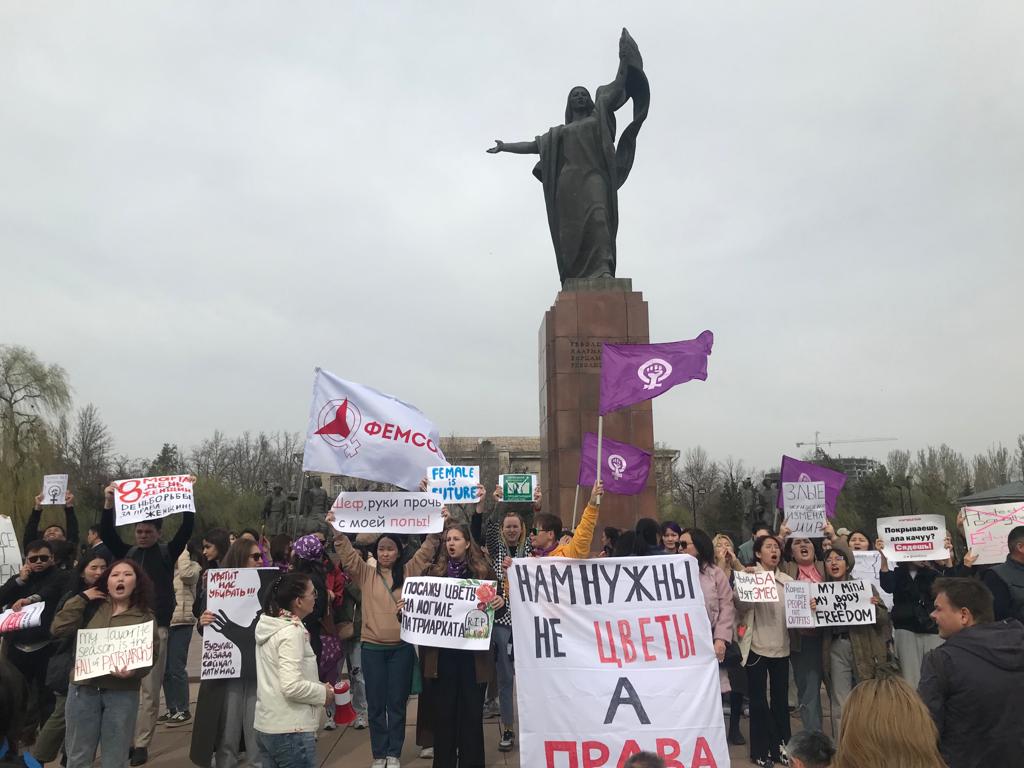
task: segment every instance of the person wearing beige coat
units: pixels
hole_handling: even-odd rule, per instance
[[[195,595],[195,587],[201,572],[201,565],[191,558],[191,544],[178,556],[173,580],[176,602],[171,618],[168,634],[167,662],[162,683],[167,712],[156,721],[171,727],[183,725],[191,721],[187,667],[188,653],[193,628],[196,620],[192,611]]]

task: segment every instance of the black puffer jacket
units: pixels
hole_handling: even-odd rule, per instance
[[[950,768],[991,768],[1019,765],[1024,751],[1024,627],[1015,619],[970,626],[949,637],[943,645],[924,655],[919,692],[932,715],[940,734],[940,750]]]
[[[5,637],[10,643],[27,645],[47,641],[50,637],[49,628],[57,609],[60,598],[67,590],[74,575],[53,566],[40,573],[30,573],[24,584],[19,583],[17,575],[11,577],[0,589],[0,608],[6,608],[21,599],[36,595],[40,596],[45,605],[40,626],[36,628],[24,629],[8,633]]]
[[[936,578],[954,575],[953,569],[941,569],[929,566],[911,568],[908,563],[899,563],[893,571],[884,571],[880,573],[880,587],[893,595],[893,606],[890,615],[894,629],[901,629],[920,634],[937,634],[937,626],[930,616],[933,606],[932,587]]]

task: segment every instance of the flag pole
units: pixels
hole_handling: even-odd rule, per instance
[[[573,511],[572,522],[570,530],[575,530],[576,524],[577,515],[578,503],[580,488],[579,484],[577,484],[575,494],[573,506]]]
[[[596,483],[601,481],[603,431],[603,415],[599,415],[597,439],[597,455],[596,478]],[[601,498],[599,495],[596,500],[596,505],[600,507]]]

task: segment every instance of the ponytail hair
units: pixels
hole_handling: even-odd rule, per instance
[[[285,610],[290,611],[295,600],[303,596],[311,579],[308,574],[291,572],[280,576],[273,582],[264,599],[263,610],[264,614],[277,618]]]

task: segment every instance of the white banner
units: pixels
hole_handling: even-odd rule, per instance
[[[0,514],[0,584],[4,584],[12,577],[19,573],[23,560],[11,518]]]
[[[168,476],[141,478],[115,481],[115,524],[119,526],[144,522],[185,512],[195,512],[192,480],[190,475],[174,475]]]
[[[945,518],[941,515],[908,515],[882,518],[877,519],[877,529],[883,544],[883,553],[889,562],[900,562],[934,560],[946,560],[950,555],[944,544],[946,529]]]
[[[775,576],[770,572],[753,572],[749,573],[737,570],[734,574],[734,584],[737,597],[741,602],[760,603],[770,603],[777,602],[779,598]]]
[[[312,400],[303,458],[303,470],[343,475],[396,485],[407,490],[417,489],[428,467],[446,462],[439,445],[438,430],[418,409],[396,398],[363,385],[343,380],[317,367],[315,371]]]
[[[74,678],[76,682],[108,674],[115,670],[131,670],[153,665],[153,647],[154,621],[143,623],[90,630],[81,628],[77,633]]]
[[[852,573],[853,579],[862,579],[868,582],[873,586],[888,609],[892,610],[893,600],[892,594],[882,589],[880,583],[882,553],[876,550],[869,551],[853,551],[855,563]]]
[[[429,467],[427,472],[428,492],[439,496],[445,504],[472,504],[477,502],[477,487],[480,483],[480,477],[479,466],[456,466],[447,465]]]
[[[42,618],[42,614],[45,608],[45,603],[38,602],[27,606],[16,612],[10,609],[0,613],[0,634],[21,630],[40,627]]]
[[[965,535],[968,547],[978,555],[975,565],[995,564],[1004,562],[1008,555],[1008,535],[1013,528],[1024,524],[1024,502],[1016,502],[1005,504],[970,507],[963,508]]]
[[[401,640],[415,645],[472,650],[487,650],[490,646],[491,631],[493,626],[493,610],[489,604],[497,594],[495,581],[433,577],[414,577],[403,580],[402,597],[404,601],[401,617]]]
[[[782,493],[785,523],[790,530],[787,538],[823,538],[826,521],[826,498],[824,482],[782,482]]]
[[[64,506],[68,485],[68,474],[54,474],[52,475],[44,475],[43,480],[43,484],[41,493],[44,505],[57,505]]]
[[[338,531],[343,533],[382,532],[420,534],[437,533],[443,530],[444,520],[443,516],[444,504],[439,497],[431,493],[411,492],[341,492],[331,508],[334,518],[331,525]]]
[[[816,583],[805,581],[786,582],[784,586],[787,626],[792,628],[860,625],[873,624],[876,619],[875,605],[871,601],[872,596],[871,585],[864,580],[853,579],[849,580]],[[815,600],[815,610],[810,609],[810,600]],[[807,618],[812,617],[814,621],[808,625]]]
[[[520,722],[520,763],[524,766],[617,766],[641,750],[655,752],[678,766],[730,766],[719,688],[719,669],[713,646],[712,633],[701,590],[697,560],[688,555],[582,560],[555,558],[514,559],[509,575],[518,684],[517,693]]]
[[[215,615],[215,621],[204,628],[202,638],[201,679],[236,678],[243,677],[255,679],[255,628],[261,609],[262,588],[281,575],[278,568],[220,568],[207,570],[207,609]]]

